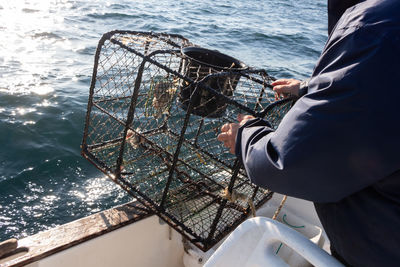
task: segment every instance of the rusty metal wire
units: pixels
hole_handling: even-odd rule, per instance
[[[265,71],[251,68],[241,62],[215,51],[203,49],[195,46],[182,36],[128,31],[114,31],[105,34],[100,41],[96,53],[81,154],[128,192],[149,208],[201,249],[206,250],[220,240],[251,213],[249,202],[242,198],[229,202],[223,195],[224,189],[248,197],[257,209],[273,195],[269,190],[259,188],[250,182],[238,160],[216,139],[222,124],[237,121],[237,114],[241,113],[267,118],[275,128],[293,104],[294,100],[281,100],[277,102],[269,84],[274,80]],[[211,63],[202,61],[214,57]],[[192,57],[200,52],[200,59]]]

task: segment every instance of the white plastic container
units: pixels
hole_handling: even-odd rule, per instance
[[[289,214],[283,209],[278,217],[284,223],[282,223],[263,217],[258,217],[250,219],[241,224],[226,240],[211,257],[205,265],[206,267],[235,266],[241,267],[246,266],[308,266],[312,265],[317,266],[343,266],[325,251],[321,249],[323,242],[322,231],[319,227],[308,224],[298,217],[292,214]],[[266,208],[258,211],[258,214],[266,214],[270,216],[274,209],[266,207]]]

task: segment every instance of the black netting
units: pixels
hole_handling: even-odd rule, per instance
[[[99,44],[96,55],[82,148],[82,154],[128,192],[156,213],[203,250],[208,249],[252,213],[252,205],[259,207],[271,197],[272,193],[249,182],[244,170],[234,156],[216,139],[224,123],[236,122],[239,113],[267,118],[275,128],[293,104],[293,100],[276,101],[270,85],[273,79],[263,70],[254,69],[235,59],[215,51],[195,46],[183,37],[174,35],[120,31],[114,31],[104,35]]]

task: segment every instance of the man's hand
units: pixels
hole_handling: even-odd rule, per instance
[[[273,89],[276,93],[278,97],[284,97],[288,95],[289,94],[298,96],[299,94],[300,85],[301,81],[294,79],[280,79],[271,83],[272,86],[274,86]]]
[[[248,115],[238,114],[238,123],[230,123],[224,124],[221,128],[221,132],[218,136],[217,139],[222,142],[223,142],[225,147],[229,148],[230,153],[235,154],[235,145],[237,132],[239,128],[243,125],[249,120],[256,118],[254,116]]]

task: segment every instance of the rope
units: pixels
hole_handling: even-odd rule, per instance
[[[226,187],[223,192],[222,197],[226,199],[231,202],[235,202],[237,200],[241,200],[248,203],[249,206],[251,210],[252,217],[255,217],[256,215],[256,211],[255,206],[253,200],[244,193],[238,192],[236,190],[232,190],[232,193],[229,192],[228,187]]]
[[[275,212],[272,218],[272,220],[276,220],[276,219],[285,203],[287,198],[287,194],[286,196],[285,194],[279,206]]]
[[[276,219],[284,205],[287,199],[287,195],[284,195],[283,199],[282,199],[280,204],[274,214],[272,218],[272,220],[276,220]],[[276,252],[277,255],[280,250],[283,244],[284,243],[281,243],[278,248]]]

